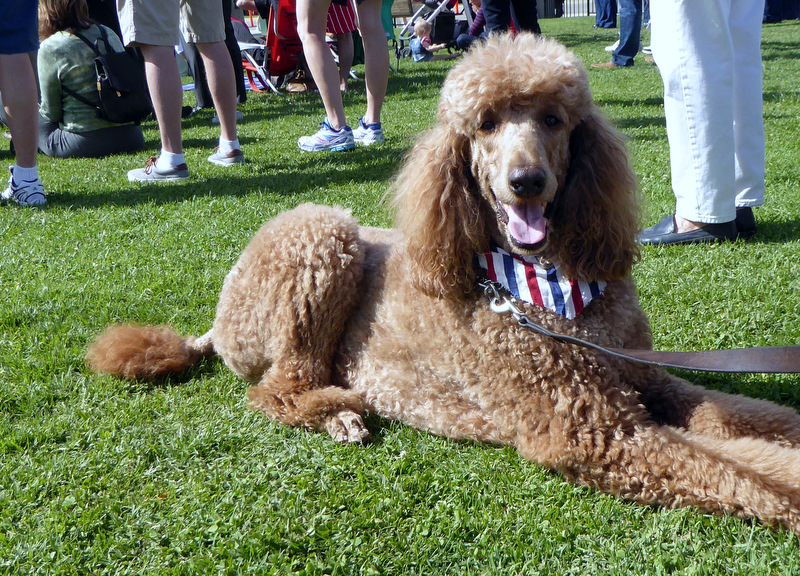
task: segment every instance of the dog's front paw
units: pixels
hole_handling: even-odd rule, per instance
[[[361,443],[369,437],[369,432],[364,424],[360,415],[350,411],[342,411],[328,420],[326,424],[326,429],[335,441],[343,443]]]

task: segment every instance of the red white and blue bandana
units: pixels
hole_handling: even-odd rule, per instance
[[[501,284],[511,295],[520,300],[549,309],[568,319],[575,319],[591,301],[602,294],[607,283],[600,281],[586,281],[569,279],[562,276],[557,267],[553,266],[545,267],[540,263],[538,258],[527,259],[520,255],[510,254],[498,247],[493,246],[490,250],[477,256],[478,265],[487,273],[488,278]]]

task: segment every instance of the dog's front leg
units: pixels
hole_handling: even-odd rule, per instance
[[[362,400],[356,392],[335,386],[316,387],[305,381],[287,377],[287,372],[274,365],[257,386],[252,387],[248,393],[253,408],[261,410],[274,419],[290,426],[301,426],[315,430],[327,430],[333,439],[339,442],[361,442],[368,437],[369,433],[361,417],[364,410]]]

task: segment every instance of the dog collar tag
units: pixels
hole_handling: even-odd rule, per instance
[[[489,251],[477,255],[478,266],[484,270],[490,279],[502,285],[511,295],[519,300],[551,310],[568,319],[575,319],[593,299],[601,295],[606,285],[604,281],[594,281],[590,282],[565,278],[560,272],[557,266],[548,262],[546,267],[538,258],[528,258],[515,254],[511,254],[496,246],[492,246]]]

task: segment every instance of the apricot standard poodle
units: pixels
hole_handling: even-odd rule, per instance
[[[397,179],[394,192],[395,230],[360,227],[346,210],[306,204],[276,216],[256,234],[224,281],[212,330],[198,338],[183,338],[165,327],[116,326],[102,334],[88,352],[88,363],[96,370],[135,379],[154,379],[182,371],[206,355],[217,353],[232,371],[254,384],[249,393],[253,406],[284,424],[328,431],[339,442],[361,442],[369,435],[361,416],[367,411],[445,436],[514,445],[525,458],[556,470],[573,481],[643,503],[674,507],[692,505],[714,512],[750,517],[800,533],[800,418],[795,411],[771,403],[704,389],[659,369],[611,357],[602,352],[558,342],[523,328],[511,316],[495,313],[477,281],[485,275],[512,291],[525,315],[551,330],[615,348],[650,348],[650,324],[640,308],[630,270],[637,259],[637,187],[622,140],[593,104],[587,73],[579,60],[558,43],[526,34],[492,37],[454,66],[444,85],[435,128],[420,136]]]

